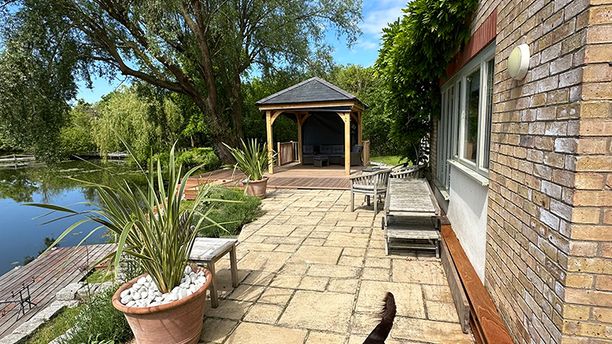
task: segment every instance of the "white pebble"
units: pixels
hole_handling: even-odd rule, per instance
[[[206,280],[205,274],[201,271],[197,272],[193,271],[191,267],[187,266],[181,279],[181,283],[175,287],[168,293],[161,293],[153,280],[149,275],[140,278],[129,288],[123,291],[120,295],[120,302],[129,307],[145,307],[170,303],[188,296],[196,292],[205,284]]]

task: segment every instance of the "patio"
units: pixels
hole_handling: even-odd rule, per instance
[[[268,184],[268,189],[307,189],[330,190],[346,190],[350,189],[350,183],[349,176],[345,175],[344,167],[336,165],[317,167],[310,165],[302,165],[298,162],[294,162],[289,164],[277,167],[274,174],[268,174],[269,179]],[[244,174],[239,171],[231,169],[220,169],[191,177],[188,181],[186,193],[187,200],[195,198],[197,191],[196,186],[209,183],[233,187],[234,186],[240,186],[240,182],[245,178]],[[353,175],[360,172],[366,167],[360,166],[352,166],[350,171]]]
[[[217,309],[207,308],[201,343],[255,343],[259,337],[267,343],[361,343],[378,323],[384,294],[388,291],[394,293],[397,306],[397,316],[387,343],[424,342],[472,343],[472,336],[462,333],[447,282],[440,262],[428,254],[413,254],[409,256],[386,256],[380,222],[381,212],[375,218],[371,209],[359,209],[355,212],[349,212],[349,191],[331,190],[272,190],[263,203],[264,215],[244,228],[239,237],[238,249],[240,284],[234,291],[231,285],[228,259],[217,264],[220,305]]]

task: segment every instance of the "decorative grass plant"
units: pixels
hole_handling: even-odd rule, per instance
[[[247,141],[241,140],[241,148],[231,147],[224,143],[224,144],[230,151],[236,162],[235,167],[244,173],[247,177],[248,181],[258,181],[263,179],[263,175],[268,165],[268,155],[266,145],[258,142],[258,140],[253,138]]]
[[[98,230],[106,229],[115,237],[117,244],[112,262],[117,274],[120,260],[123,254],[137,258],[142,270],[151,276],[162,293],[170,292],[175,286],[180,284],[193,242],[203,226],[221,226],[208,216],[215,202],[232,202],[209,198],[209,188],[201,189],[196,199],[187,207],[181,207],[187,179],[202,166],[197,166],[184,173],[181,165],[176,163],[175,154],[175,146],[171,148],[168,160],[168,168],[164,176],[159,160],[155,169],[152,163],[149,164],[146,190],[132,186],[126,181],[112,185],[108,185],[81,181],[85,186],[95,189],[99,199],[98,209],[88,210],[79,212],[63,206],[44,204],[28,204],[64,214],[55,220],[80,215],[84,217],[71,225],[57,238],[51,248],[84,223],[92,222],[99,224],[85,236],[81,243]],[[207,207],[199,206],[206,201]]]

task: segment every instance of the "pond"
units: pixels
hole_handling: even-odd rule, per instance
[[[59,215],[42,217],[50,211],[40,208],[23,205],[29,202],[54,204],[72,208],[76,210],[85,210],[95,207],[96,201],[95,192],[68,177],[89,181],[104,182],[118,182],[126,179],[137,184],[144,184],[144,177],[133,168],[124,162],[78,161],[69,161],[49,165],[41,164],[24,168],[12,169],[0,169],[0,276],[18,265],[23,265],[27,257],[35,257],[46,248],[45,243],[46,238],[57,238],[66,228],[79,219],[75,217],[50,223],[45,223]],[[72,246],[78,244],[90,230],[96,226],[92,223],[87,223],[78,228],[61,242],[59,246]],[[86,244],[103,243],[108,240],[103,232],[99,231],[86,240]]]

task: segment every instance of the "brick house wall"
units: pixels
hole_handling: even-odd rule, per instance
[[[484,282],[516,343],[564,343],[579,344],[612,342],[612,44],[612,0],[481,0],[471,25],[474,39],[490,17],[495,14],[496,46],[488,201],[487,240]],[[529,71],[524,80],[516,81],[509,77],[506,68],[507,59],[512,49],[522,43],[528,44],[531,52]],[[433,121],[431,136],[432,151],[431,170],[436,172],[437,121]],[[460,68],[464,61],[448,67],[449,76]],[[468,54],[465,50],[459,54],[475,56],[477,49]]]
[[[612,236],[611,149],[612,122],[610,116],[612,46],[611,7],[605,0],[512,1],[498,4],[491,154],[485,283],[516,342],[597,343],[612,339]],[[522,42],[528,44],[531,51],[530,68],[525,80],[512,81],[507,74],[506,63],[511,50]],[[486,0],[480,9],[490,8]]]
[[[567,274],[565,286],[565,303],[563,311],[563,325],[564,343],[595,343],[599,339],[605,338],[612,342],[612,194],[612,110],[612,58],[612,1],[591,1],[589,9],[580,17],[580,25],[586,21],[587,29],[581,31],[579,38],[581,42],[586,43],[581,50],[581,69],[575,75],[582,78],[580,101],[576,104],[579,116],[578,136],[572,139],[556,142],[557,148],[573,151],[576,155],[574,181],[574,190],[571,201],[573,206]]]

